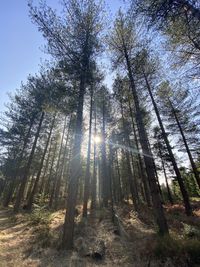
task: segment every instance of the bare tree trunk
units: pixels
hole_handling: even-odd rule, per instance
[[[92,126],[92,122],[93,104],[93,89],[91,85],[90,92],[90,110],[89,127],[88,145],[87,157],[87,161],[85,177],[84,190],[84,195],[83,212],[83,217],[87,217],[87,208],[89,195],[90,187],[90,169],[91,145]]]
[[[145,164],[151,192],[154,211],[155,218],[158,225],[160,235],[168,234],[168,227],[164,212],[162,205],[158,188],[155,177],[153,164],[152,155],[150,151],[149,150],[148,143],[148,139],[143,120],[142,115],[140,108],[139,101],[132,72],[131,66],[126,48],[124,45],[124,53],[127,65],[128,74],[132,91],[133,96],[135,104],[136,114],[136,121],[138,128],[141,145],[144,157]]]
[[[116,164],[117,170],[118,184],[117,189],[118,187],[118,201],[122,201],[122,194],[121,181],[120,168],[119,168],[118,153],[116,149]]]
[[[74,147],[73,147],[71,163],[71,176],[69,181],[67,199],[67,205],[64,225],[62,241],[62,246],[67,249],[71,249],[73,247],[74,227],[75,209],[76,205],[78,188],[79,180],[81,176],[81,165],[80,160],[81,160],[80,156],[81,148],[82,130],[83,112],[83,106],[85,90],[85,75],[82,74],[82,76],[80,82],[79,96],[78,100],[77,115],[75,130]]]
[[[56,157],[56,153],[58,144],[58,142],[56,141],[53,152],[52,159],[51,163],[50,168],[49,176],[46,182],[45,181],[44,190],[43,196],[45,199],[45,196],[49,194],[50,189],[50,185],[52,178],[53,173],[53,169]]]
[[[169,185],[166,172],[165,165],[163,159],[161,159],[163,169],[164,173],[165,180],[167,189],[169,202],[171,203],[172,206],[173,204],[173,200]]]
[[[96,207],[97,191],[97,179],[96,162],[96,142],[94,142],[94,149],[93,166],[93,173],[91,189],[91,209],[95,209]],[[96,121],[96,103],[95,94],[94,97],[94,134],[95,138],[97,134]]]
[[[56,210],[58,206],[58,202],[60,190],[62,175],[64,171],[65,162],[67,154],[67,148],[69,136],[71,124],[71,116],[69,120],[68,127],[66,141],[65,145],[64,150],[62,161],[60,165],[61,165],[61,169],[59,173],[58,174],[58,178],[56,183],[55,192],[55,197],[54,201],[55,201],[54,207]]]
[[[44,169],[41,181],[39,192],[41,195],[44,191],[44,187],[46,174],[48,170],[50,158],[52,147],[52,141],[53,141],[51,138],[50,146],[48,151],[48,155],[46,160]]]
[[[138,142],[137,135],[135,127],[135,124],[133,118],[133,113],[130,102],[130,99],[128,98],[130,114],[131,114],[132,125],[134,136],[134,138],[136,146],[137,152],[137,156],[139,164],[138,168],[140,177],[141,177],[144,188],[145,196],[147,204],[150,208],[151,204],[151,201],[149,192],[149,188],[146,177],[145,176],[145,171],[143,165],[142,159],[140,154]]]
[[[199,173],[197,169],[196,165],[194,161],[190,150],[188,144],[183,130],[178,117],[176,111],[173,106],[172,102],[169,100],[172,110],[172,112],[174,116],[180,132],[186,149],[188,155],[193,171],[195,178],[200,189],[200,180]]]
[[[19,190],[17,194],[16,201],[14,207],[14,211],[17,212],[19,211],[20,206],[24,193],[25,187],[27,182],[30,169],[34,154],[37,143],[39,136],[41,128],[45,113],[44,114],[44,110],[41,114],[40,120],[39,123],[35,137],[34,141],[28,161],[22,179]]]
[[[105,97],[103,100],[102,106],[103,105],[102,109],[103,113],[102,122],[102,141],[101,148],[102,160],[101,164],[102,168],[101,170],[102,174],[102,190],[103,206],[106,207],[108,206],[108,202],[110,194],[110,182],[109,180],[110,178],[108,174],[108,170],[106,152],[106,145],[105,128],[106,123],[105,106]]]
[[[130,159],[129,157],[129,153],[126,149],[125,154],[127,163],[128,177],[130,188],[130,190],[132,197],[133,204],[136,211],[138,211],[138,196],[136,190],[137,190],[136,185],[135,177],[134,176],[131,169]],[[124,113],[123,108],[122,99],[120,99],[121,113],[123,125],[124,133],[123,133],[125,141],[125,146],[131,147],[130,146],[130,142],[129,137],[127,131],[127,129],[124,117]]]
[[[149,84],[145,72],[143,72],[147,87],[148,91],[152,101],[157,118],[160,126],[165,143],[167,147],[168,152],[177,178],[182,195],[185,207],[185,211],[187,215],[191,215],[192,213],[192,211],[190,203],[188,194],[186,189],[182,178],[179,170],[177,166],[176,161],[171,148],[168,138],[163,125],[157,105],[155,101]]]
[[[15,174],[12,180],[9,184],[8,190],[4,199],[3,204],[4,207],[8,207],[8,206],[10,202],[16,186],[16,182],[18,175],[21,163],[23,158],[24,152],[28,142],[28,140],[30,136],[31,131],[35,118],[35,114],[34,114],[30,121],[30,123],[27,134],[26,135],[24,140],[23,147],[18,160],[17,161],[17,168],[15,172]]]
[[[27,205],[27,209],[30,210],[32,209],[32,205],[34,200],[34,197],[37,192],[38,184],[41,174],[41,173],[43,166],[44,161],[49,144],[53,129],[55,123],[56,115],[55,113],[54,116],[54,117],[51,124],[50,131],[48,135],[47,141],[45,146],[43,154],[41,160],[39,168],[34,185],[29,197]]]
[[[53,183],[51,194],[49,202],[49,208],[52,208],[54,199],[55,197],[56,187],[60,173],[60,162],[63,146],[64,137],[66,126],[66,118],[65,116],[65,120],[62,134],[60,146],[57,162],[56,168],[56,172],[55,177]]]

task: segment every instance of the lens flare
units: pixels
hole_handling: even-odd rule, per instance
[[[101,141],[102,141],[100,136],[94,136],[94,142],[97,144],[101,143]]]

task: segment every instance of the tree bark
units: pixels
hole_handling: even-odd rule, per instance
[[[96,162],[96,142],[94,142],[94,149],[93,166],[93,175],[92,179],[91,194],[91,209],[96,209],[96,205],[97,191],[97,179]],[[95,94],[94,97],[94,134],[95,138],[97,134],[96,119],[96,103]]]
[[[56,157],[56,153],[58,144],[58,142],[56,141],[53,152],[52,159],[51,163],[50,168],[49,176],[45,184],[44,189],[43,197],[45,198],[49,193],[50,189],[50,184],[52,179],[53,169]]]
[[[108,174],[108,170],[106,152],[106,136],[105,132],[106,122],[105,105],[105,97],[104,97],[102,105],[103,116],[102,117],[102,141],[101,148],[102,160],[101,164],[102,168],[101,172],[102,182],[102,194],[103,206],[106,207],[108,206],[108,202],[110,194],[110,182],[109,180],[110,178]]]
[[[197,169],[196,165],[194,161],[188,145],[185,135],[180,122],[175,109],[174,108],[172,102],[169,100],[172,110],[172,112],[174,116],[178,127],[182,137],[187,153],[192,167],[195,178],[200,189],[200,180],[199,173]]]
[[[65,120],[62,134],[60,146],[57,162],[56,168],[56,172],[55,177],[53,183],[51,194],[49,202],[49,208],[52,208],[53,204],[53,201],[59,196],[55,196],[56,190],[58,188],[56,188],[60,174],[60,162],[63,146],[64,136],[66,128],[66,118],[65,116]]]
[[[155,177],[153,163],[152,159],[152,155],[149,150],[147,134],[145,128],[142,116],[140,109],[139,101],[132,72],[132,70],[127,51],[125,44],[124,46],[124,54],[126,61],[129,79],[135,104],[136,114],[136,121],[138,128],[141,145],[144,157],[145,164],[151,193],[154,211],[155,218],[159,229],[159,232],[161,235],[168,234],[168,227],[164,212],[162,205],[158,188]]]
[[[24,193],[25,187],[27,182],[30,169],[34,154],[36,147],[40,132],[41,128],[45,113],[46,112],[42,111],[39,123],[36,134],[35,135],[34,142],[32,146],[31,153],[30,153],[28,161],[22,179],[19,189],[18,193],[17,194],[16,201],[14,207],[14,211],[17,212],[19,211],[20,206]]]
[[[117,180],[118,184],[117,188],[118,186],[118,201],[122,201],[122,194],[121,181],[120,168],[119,168],[118,153],[116,149],[116,160],[117,172],[118,182]]]
[[[27,209],[30,210],[32,209],[32,205],[34,200],[34,197],[37,192],[38,185],[41,174],[41,173],[43,166],[44,161],[49,144],[53,129],[55,123],[56,115],[55,113],[54,116],[54,117],[51,124],[50,131],[48,135],[47,141],[46,143],[42,157],[39,168],[34,185],[29,197],[27,205]]]
[[[82,132],[83,110],[83,106],[85,90],[85,74],[82,74],[80,82],[79,94],[77,112],[77,116],[75,130],[74,147],[73,147],[71,163],[71,176],[69,181],[67,199],[67,204],[65,218],[64,227],[63,231],[62,244],[63,248],[70,249],[72,249],[73,246],[74,228],[75,209],[76,205],[78,188],[79,180],[81,176],[81,166],[80,162],[81,158],[80,159],[81,146]]]
[[[133,118],[133,113],[130,102],[130,99],[128,98],[130,114],[131,116],[132,126],[134,135],[135,145],[136,143],[137,155],[139,164],[138,168],[140,177],[141,177],[144,188],[145,198],[148,206],[150,207],[151,205],[151,201],[149,192],[149,188],[145,175],[145,171],[143,165],[142,159],[140,154],[138,142],[137,135],[135,127],[135,124]]]
[[[171,148],[168,138],[163,125],[157,105],[155,101],[146,75],[144,71],[143,72],[146,83],[147,88],[152,101],[157,118],[160,126],[165,143],[167,147],[168,152],[177,178],[182,195],[185,207],[185,211],[188,216],[190,216],[192,213],[192,209],[190,203],[188,194],[186,189],[182,178],[179,170],[177,166],[176,161]]]
[[[61,164],[61,169],[59,173],[58,172],[58,177],[55,188],[55,194],[54,203],[55,201],[54,208],[57,209],[58,207],[58,202],[59,198],[60,190],[62,175],[64,171],[65,164],[64,164],[66,159],[67,153],[67,148],[69,136],[71,124],[71,116],[70,116],[68,124],[68,128],[67,132],[66,141],[63,154],[63,156],[60,166]]]
[[[85,176],[84,191],[83,215],[83,217],[87,217],[87,208],[89,195],[90,187],[90,166],[91,148],[91,144],[92,126],[92,122],[93,104],[93,89],[91,85],[90,98],[90,110],[89,127],[88,145],[87,158],[87,160]]]
[[[137,191],[135,178],[132,172],[131,167],[129,155],[129,153],[126,149],[125,153],[127,165],[128,174],[128,178],[130,189],[130,190],[132,197],[133,205],[136,211],[138,211],[138,196],[136,191],[136,189]],[[124,132],[125,146],[128,147],[126,146],[130,147],[130,142],[129,137],[127,131],[127,129],[124,117],[124,113],[123,108],[122,99],[120,99],[121,113],[123,126]]]
[[[26,135],[24,140],[23,147],[18,160],[17,161],[17,168],[14,176],[12,180],[9,185],[7,193],[3,202],[3,206],[7,208],[10,202],[16,186],[16,182],[18,175],[21,163],[23,158],[24,152],[28,142],[28,140],[30,136],[31,131],[35,118],[35,114],[34,114],[30,121],[30,123],[27,134]]]
[[[44,191],[45,180],[46,174],[48,170],[50,158],[52,147],[52,140],[51,138],[50,146],[48,151],[48,155],[45,163],[44,171],[42,177],[40,187],[39,192],[41,195]]]

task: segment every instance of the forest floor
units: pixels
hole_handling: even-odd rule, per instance
[[[173,240],[167,238],[162,240],[157,237],[156,230],[153,220],[152,212],[147,207],[143,207],[139,213],[132,212],[132,206],[128,204],[124,204],[116,208],[116,225],[113,224],[110,209],[100,209],[88,215],[88,220],[81,219],[81,207],[77,207],[77,211],[75,234],[75,247],[74,251],[69,252],[59,249],[59,241],[61,238],[65,210],[50,213],[42,210],[36,211],[32,214],[24,213],[14,215],[11,209],[0,209],[0,267],[22,267],[26,266],[35,267],[80,267],[103,266],[145,267],[170,266],[200,266],[199,252],[200,226],[200,202],[193,203],[194,209],[194,216],[190,218],[184,215],[184,211],[182,205],[165,206],[167,217],[170,227],[170,233],[173,237]],[[98,249],[104,254],[101,259],[101,254],[94,254]]]

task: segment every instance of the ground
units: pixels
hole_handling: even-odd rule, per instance
[[[147,207],[143,207],[139,213],[134,213],[131,205],[125,203],[115,209],[114,225],[111,217],[111,210],[107,209],[100,209],[88,215],[88,220],[81,219],[81,207],[77,207],[77,225],[75,231],[75,247],[74,251],[68,252],[60,249],[59,239],[61,241],[63,219],[65,211],[61,210],[50,213],[43,211],[36,212],[32,215],[25,213],[14,215],[11,208],[5,209],[1,208],[0,213],[0,267],[21,267],[25,266],[36,267],[65,267],[116,266],[136,267],[149,266],[200,266],[200,265],[189,265],[186,257],[181,259],[177,256],[167,249],[166,256],[158,258],[163,253],[158,250],[160,254],[156,258],[154,254],[154,249],[157,244],[157,237],[156,230],[151,212]],[[199,234],[200,224],[199,203],[194,204],[195,214],[192,218],[185,217],[182,205],[166,206],[167,217],[170,225],[170,234],[174,236],[192,238]],[[93,252],[99,249],[101,246],[105,247],[105,254],[102,258]],[[172,256],[176,260],[171,260]]]

